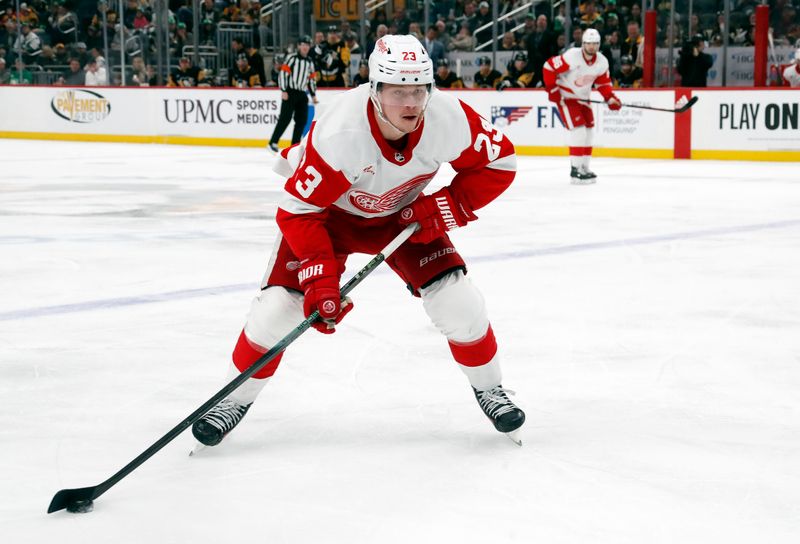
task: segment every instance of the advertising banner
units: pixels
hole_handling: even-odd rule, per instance
[[[480,114],[498,126],[515,144],[522,154],[567,154],[568,132],[564,127],[555,104],[548,100],[547,93],[542,90],[526,91],[507,90],[502,92],[490,91],[450,91],[472,107]],[[643,156],[672,158],[674,142],[674,116],[656,112],[627,108],[612,112],[603,104],[592,104],[595,123],[593,148],[602,156],[605,150],[616,156]],[[618,91],[617,95],[625,103],[670,108],[674,107],[674,91]],[[592,100],[602,100],[600,93],[593,93]]]
[[[280,92],[276,89],[244,89],[128,88],[12,87],[6,86],[0,104],[0,137],[240,146],[263,147],[275,129],[280,109]],[[800,160],[800,92],[787,90],[697,90],[692,93],[700,99],[689,113],[679,115],[631,108],[612,112],[603,104],[592,104],[595,123],[593,145],[596,156],[671,158],[675,156],[676,130],[686,147],[681,157],[751,160]],[[567,153],[568,132],[563,126],[557,109],[543,90],[508,90],[504,91],[460,90],[451,92],[508,134],[520,154],[562,155]],[[616,92],[624,103],[674,109],[676,91],[664,90],[620,90]],[[334,96],[343,90],[323,90],[318,93],[317,117],[334,104]],[[290,123],[281,139],[281,146],[288,145],[293,127]],[[594,93],[592,99],[601,100],[601,95]]]
[[[0,103],[0,128],[3,132],[20,133],[104,135],[106,140],[123,140],[128,136],[133,136],[132,141],[159,141],[170,143],[216,143],[222,145],[263,145],[272,133],[276,125],[280,108],[280,92],[276,89],[197,89],[173,88],[143,89],[40,87],[13,88],[5,87],[4,92],[8,98]],[[291,123],[285,134],[289,136],[293,128]]]
[[[719,90],[696,91],[692,94],[700,98],[692,111],[692,158],[763,158],[771,160],[800,160],[800,91],[787,89],[764,91],[738,91],[734,92]]]

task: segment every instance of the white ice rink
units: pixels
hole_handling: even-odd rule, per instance
[[[570,186],[567,158],[523,158],[514,186],[453,239],[470,266],[470,275],[485,294],[503,357],[504,381],[528,416],[521,449],[496,432],[480,411],[466,380],[452,361],[446,343],[388,267],[379,269],[353,292],[356,307],[331,338],[310,330],[291,346],[278,372],[242,423],[220,446],[188,458],[194,439],[186,432],[96,501],[93,514],[44,513],[58,489],[96,485],[112,475],[217,391],[277,231],[273,219],[281,185],[264,150],[0,140],[0,540],[5,543],[304,543],[632,543],[800,543],[800,177],[796,164],[596,159],[597,186]],[[360,256],[351,260],[346,277],[368,260]]]

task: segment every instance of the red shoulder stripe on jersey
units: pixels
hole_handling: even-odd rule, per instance
[[[313,142],[314,126],[313,124],[306,139],[306,145],[303,157],[293,175],[287,179],[285,190],[294,197],[320,208],[325,208],[334,202],[349,188],[351,184],[341,171],[335,169],[328,164],[315,148]]]
[[[463,150],[460,156],[449,164],[458,172],[449,187],[457,201],[466,206],[470,212],[481,208],[491,202],[509,186],[515,177],[515,171],[493,169],[489,167],[492,162],[515,154],[514,146],[507,137],[461,100],[460,102],[470,128],[471,137],[469,146]]]
[[[552,70],[555,74],[559,74],[567,71],[571,68],[565,59],[563,55],[557,55],[552,57],[546,62],[545,67],[548,70]]]

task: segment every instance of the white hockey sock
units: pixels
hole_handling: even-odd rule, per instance
[[[590,160],[593,141],[593,129],[591,128],[584,127],[585,132],[584,137],[584,142],[583,146],[587,152],[582,158],[582,166],[585,170],[589,170],[589,164]]]
[[[502,377],[498,355],[495,355],[489,362],[483,365],[475,367],[471,367],[459,364],[458,366],[467,377],[472,387],[478,390],[487,390],[502,383]]]
[[[269,380],[269,377],[261,379],[250,378],[238,388],[229,395],[229,398],[240,405],[247,405],[253,402]],[[227,373],[226,382],[228,383],[240,375],[241,371],[231,362]]]
[[[569,131],[570,162],[572,167],[579,168],[583,166],[583,149],[586,145],[587,135],[588,129],[583,126],[576,127]]]

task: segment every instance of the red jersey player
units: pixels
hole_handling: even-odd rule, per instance
[[[569,132],[569,150],[571,166],[571,180],[573,184],[586,184],[595,183],[597,177],[589,168],[589,161],[592,151],[592,130],[594,123],[592,109],[587,101],[590,97],[593,86],[600,92],[611,110],[621,109],[621,103],[613,92],[611,79],[609,75],[608,60],[599,52],[600,34],[594,29],[587,29],[583,34],[581,48],[571,48],[562,55],[552,57],[544,64],[543,79],[551,101],[557,104],[561,118]]]
[[[412,36],[386,35],[378,41],[369,61],[369,83],[340,94],[298,145],[283,150],[275,170],[288,178],[276,218],[281,234],[277,239],[260,291],[252,303],[248,319],[234,349],[229,380],[247,368],[317,308],[322,318],[313,327],[328,334],[354,306],[348,298],[341,299],[339,287],[347,256],[353,253],[377,253],[407,225],[417,222],[422,227],[387,259],[387,263],[421,301],[426,313],[446,339],[455,362],[468,378],[480,406],[499,432],[512,433],[524,423],[524,413],[512,403],[502,385],[497,345],[482,295],[466,275],[466,266],[446,233],[477,219],[475,212],[497,198],[515,178],[516,158],[512,143],[471,108],[449,94],[435,89],[432,63],[420,42]],[[280,363],[282,353],[193,425],[193,435],[204,445],[215,445],[236,426]],[[445,162],[457,172],[449,185],[427,196],[421,193]]]

